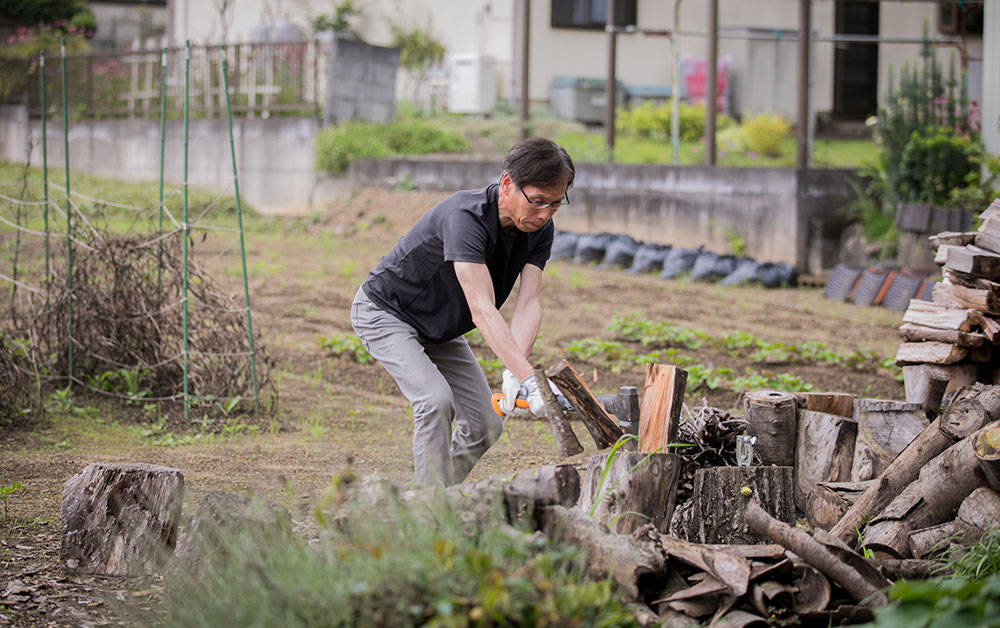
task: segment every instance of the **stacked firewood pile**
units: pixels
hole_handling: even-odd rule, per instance
[[[897,364],[910,366],[930,364],[948,371],[952,389],[977,381],[994,383],[996,369],[991,348],[1000,343],[1000,198],[980,214],[981,224],[976,232],[943,232],[930,238],[937,264],[942,267],[942,279],[933,286],[932,301],[911,299],[898,334],[904,339],[896,356]],[[916,373],[918,369],[904,369],[905,374]]]
[[[575,409],[565,412],[551,397],[541,418],[552,427],[558,456],[574,456],[583,450],[571,424],[581,421],[601,451],[580,466],[554,465],[448,488],[446,500],[472,527],[514,524],[583,550],[591,576],[612,579],[644,625],[677,625],[720,620],[736,626],[779,622],[827,625],[870,620],[873,608],[886,603],[886,589],[895,579],[927,577],[938,563],[927,560],[954,543],[973,543],[1000,520],[1000,387],[976,383],[946,394],[948,379],[928,376],[907,402],[855,398],[851,394],[756,391],[746,395],[742,419],[708,407],[684,412],[685,371],[674,366],[648,365],[639,405],[637,438],[622,439],[624,417],[613,417],[564,360],[544,373],[558,384]],[[68,482],[64,491],[62,561],[68,570],[129,576],[158,569],[167,561],[191,561],[210,526],[289,529],[287,513],[248,509],[243,497],[210,495],[197,516],[206,525],[192,525],[179,541],[177,535],[183,478],[176,470],[146,465],[92,465]],[[363,503],[391,499],[412,508],[441,503],[429,490],[406,490],[381,480],[355,483],[337,503],[344,509],[354,500]]]

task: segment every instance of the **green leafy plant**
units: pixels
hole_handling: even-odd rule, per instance
[[[8,519],[8,504],[7,504],[9,496],[23,487],[19,482],[13,482],[8,485],[0,485],[0,499],[3,503],[4,509],[4,518]]]
[[[948,553],[942,561],[942,566],[958,576],[965,576],[978,579],[990,576],[1000,576],[1000,526],[991,526],[980,538],[977,542],[966,547],[958,548],[956,552]]]
[[[773,156],[780,155],[782,142],[789,134],[792,125],[780,115],[762,113],[743,122],[741,126],[743,139],[748,150],[760,155]]]
[[[995,575],[984,579],[977,579],[961,576],[932,578],[924,581],[898,580],[888,590],[890,603],[875,610],[875,621],[870,625],[879,628],[926,628],[942,626],[994,627],[1000,624],[1000,576]]]
[[[313,31],[317,33],[323,32],[346,33],[358,37],[355,26],[355,22],[362,17],[362,9],[351,0],[346,0],[334,5],[332,14],[320,14],[313,19],[311,24]]]
[[[329,351],[332,356],[343,356],[362,364],[372,363],[375,360],[363,345],[360,339],[355,336],[350,336],[337,333],[328,336],[321,336],[318,341],[319,346]]]
[[[462,135],[445,129],[441,123],[419,118],[403,117],[386,124],[358,121],[327,127],[321,130],[316,137],[316,160],[318,169],[335,175],[346,170],[351,161],[361,158],[380,158],[401,155],[460,152],[467,149],[468,143]]]

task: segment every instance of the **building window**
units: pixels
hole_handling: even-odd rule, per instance
[[[983,1],[970,0],[965,2],[941,1],[938,6],[938,29],[942,34],[953,35],[983,35]]]
[[[607,0],[551,0],[551,27],[559,28],[604,29],[606,23],[607,5]],[[636,26],[637,0],[615,0],[615,19],[614,23],[618,26]]]

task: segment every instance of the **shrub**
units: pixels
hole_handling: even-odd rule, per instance
[[[966,187],[969,183],[978,178],[979,162],[983,152],[968,136],[955,136],[949,128],[937,127],[922,133],[914,130],[901,153],[897,195],[900,200],[911,202],[919,201],[934,205],[947,204],[953,190]]]
[[[746,120],[742,125],[742,136],[748,150],[771,157],[780,155],[781,144],[790,132],[791,124],[780,115],[763,113]]]
[[[671,103],[657,104],[648,101],[635,108],[618,107],[616,111],[616,128],[625,134],[641,137],[653,138],[669,141],[671,131]],[[685,142],[697,142],[705,135],[705,107],[701,104],[679,103],[679,129],[680,139]],[[735,121],[728,116],[720,115],[716,119],[717,131],[735,126]]]
[[[430,120],[407,118],[384,124],[356,121],[324,129],[317,135],[317,166],[322,171],[335,174],[344,171],[352,160],[366,157],[373,158],[441,152],[460,152],[467,149],[467,142],[461,135],[443,129]]]

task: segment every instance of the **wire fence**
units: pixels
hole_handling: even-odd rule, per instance
[[[267,384],[266,361],[252,327],[243,220],[232,128],[233,105],[229,80],[229,58],[241,58],[222,47],[197,51],[187,46],[177,68],[171,66],[172,55],[166,49],[157,57],[159,85],[128,93],[137,97],[127,111],[158,111],[161,121],[161,165],[165,157],[164,118],[180,113],[184,121],[183,183],[166,190],[161,172],[156,199],[145,204],[97,198],[72,189],[68,136],[73,122],[70,111],[80,106],[82,80],[65,51],[59,60],[58,80],[47,80],[44,52],[37,62],[37,94],[44,136],[50,109],[46,103],[60,102],[64,124],[60,124],[65,148],[61,184],[50,180],[47,152],[43,150],[41,183],[25,163],[18,177],[0,187],[0,240],[10,262],[10,272],[0,272],[0,281],[8,285],[10,317],[0,328],[0,353],[30,356],[20,368],[37,381],[79,387],[132,401],[183,401],[184,418],[189,421],[192,404],[237,398],[248,400],[256,411],[261,410],[261,387]],[[192,78],[204,67],[217,68],[219,104],[227,123],[233,172],[231,192],[236,212],[229,213],[214,199],[191,203],[188,182],[188,123],[196,100],[208,108],[205,85],[193,89]],[[226,294],[211,275],[195,263],[193,251],[195,231],[238,237],[242,291],[240,297]],[[120,222],[129,215],[139,231],[106,226],[108,222]],[[170,76],[181,75],[181,96],[169,94]],[[224,218],[235,218],[235,224],[218,224]],[[139,101],[151,92],[158,98]]]
[[[190,115],[200,117],[224,117],[228,108],[237,115],[268,117],[273,114],[321,116],[327,73],[327,44],[319,40],[235,44],[227,48],[223,58],[217,46],[195,46],[157,50],[72,53],[66,55],[68,100],[71,114],[88,118],[103,117],[154,118],[160,114],[161,103],[165,101],[169,112],[179,112],[187,96]],[[46,81],[44,92],[38,89],[42,69],[37,58],[29,59],[4,59],[0,73],[0,98],[27,102],[30,115],[40,116],[45,105],[60,102],[59,80]],[[188,60],[188,88],[185,92],[185,64]],[[223,59],[227,67],[224,76]]]

